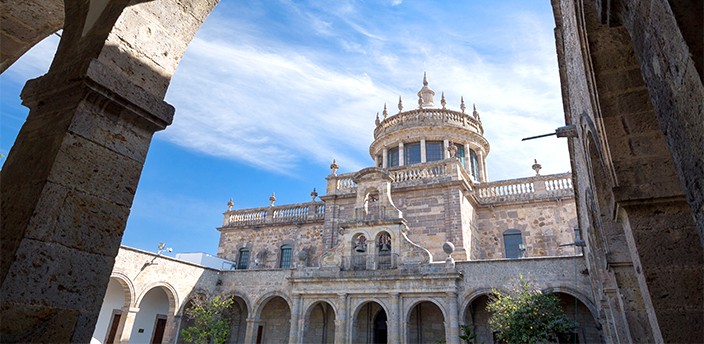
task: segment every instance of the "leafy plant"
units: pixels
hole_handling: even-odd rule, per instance
[[[490,296],[487,310],[492,313],[489,322],[490,329],[495,333],[498,340],[509,343],[535,343],[558,342],[558,334],[567,334],[575,331],[576,325],[567,318],[560,305],[559,298],[554,294],[546,294],[533,287],[520,276],[519,281],[519,287],[508,293],[504,293],[494,290]]]
[[[193,298],[192,305],[184,311],[187,317],[193,321],[193,325],[186,328],[181,331],[181,335],[183,340],[190,343],[215,344],[219,344],[223,343],[227,340],[230,330],[230,320],[227,315],[229,309],[235,300],[231,297],[222,299],[219,295],[209,299],[203,296]]]
[[[460,329],[462,333],[459,337],[464,343],[471,344],[476,344],[476,334],[471,331],[470,327],[465,325],[460,325]]]

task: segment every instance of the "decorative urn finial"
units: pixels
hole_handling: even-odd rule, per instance
[[[442,109],[446,109],[446,100],[444,94],[444,92],[442,92],[441,95],[441,103]]]
[[[534,159],[534,164],[532,165],[532,169],[536,172],[536,176],[540,176],[540,174],[539,172],[542,167],[542,165],[538,163],[537,164],[537,159]]]
[[[465,114],[466,106],[462,95],[461,100],[460,108],[463,114],[464,112]]]
[[[379,113],[377,112],[376,114],[375,125],[378,126],[380,124]]]
[[[450,142],[448,146],[448,153],[449,151],[450,158],[456,158],[456,154],[458,149],[456,145],[454,143]]]
[[[231,198],[230,198],[227,204],[227,211],[231,211],[231,210],[234,205],[233,199]]]
[[[399,100],[398,104],[399,114],[403,109],[403,105],[402,101],[401,96],[399,96]]]
[[[271,204],[269,205],[273,207],[276,200],[275,194],[273,191],[272,194],[269,198],[270,203]]]
[[[315,200],[318,195],[317,190],[316,192],[316,188],[314,188],[312,192],[310,193],[311,199],[312,197],[311,202],[315,202]]]
[[[332,173],[333,175],[337,175],[337,171],[339,168],[340,167],[336,164],[336,160],[334,158],[333,161],[331,165],[330,166],[331,171],[332,169]]]
[[[424,71],[423,86],[417,94],[419,98],[419,108],[434,107],[434,102],[433,98],[435,94],[433,90],[428,87],[427,75]]]
[[[384,103],[383,114],[384,119],[386,119],[388,115],[387,107],[386,103]]]

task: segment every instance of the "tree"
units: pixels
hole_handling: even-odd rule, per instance
[[[567,318],[560,305],[559,298],[554,294],[546,294],[533,287],[520,276],[519,287],[508,293],[504,293],[494,290],[490,296],[487,310],[492,313],[489,322],[490,329],[495,332],[497,339],[510,343],[537,343],[558,342],[558,335],[569,334],[575,331],[576,325]]]
[[[183,340],[190,343],[215,344],[219,344],[223,343],[227,340],[230,330],[230,320],[227,315],[229,309],[235,300],[231,297],[222,299],[219,295],[209,299],[203,296],[199,296],[192,300],[192,305],[185,310],[186,315],[194,324],[180,331]]]

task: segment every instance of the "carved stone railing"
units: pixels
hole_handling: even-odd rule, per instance
[[[376,140],[382,135],[402,129],[417,126],[445,126],[449,125],[468,129],[483,135],[483,128],[481,122],[476,118],[468,114],[447,109],[433,108],[427,108],[425,109],[416,109],[396,114],[385,119],[378,124],[374,131],[374,139]]]
[[[312,202],[278,206],[273,206],[251,209],[231,210],[224,213],[223,229],[224,228],[265,225],[270,224],[295,224],[308,222],[323,221],[324,217],[324,202]]]
[[[485,183],[475,185],[475,195],[478,201],[484,204],[502,202],[526,201],[535,199],[573,197],[574,193],[572,185],[572,177],[571,173],[558,174],[532,177]]]
[[[468,181],[470,180],[468,173],[462,168],[460,163],[455,159],[446,159],[444,160],[389,168],[387,171],[392,180],[392,186],[401,186],[418,181],[426,181],[430,179],[434,179],[445,178],[449,180],[464,179]],[[337,194],[356,193],[357,186],[352,179],[354,173],[345,173],[347,174],[331,175],[327,177],[328,183],[327,194]]]

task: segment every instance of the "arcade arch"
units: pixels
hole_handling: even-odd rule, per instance
[[[334,308],[327,302],[323,301],[319,301],[311,305],[306,312],[303,331],[303,343],[334,343],[335,337],[335,324],[336,316]]]
[[[386,311],[382,305],[375,301],[367,301],[360,306],[355,313],[352,329],[351,343],[387,343],[388,339],[388,316]]]

